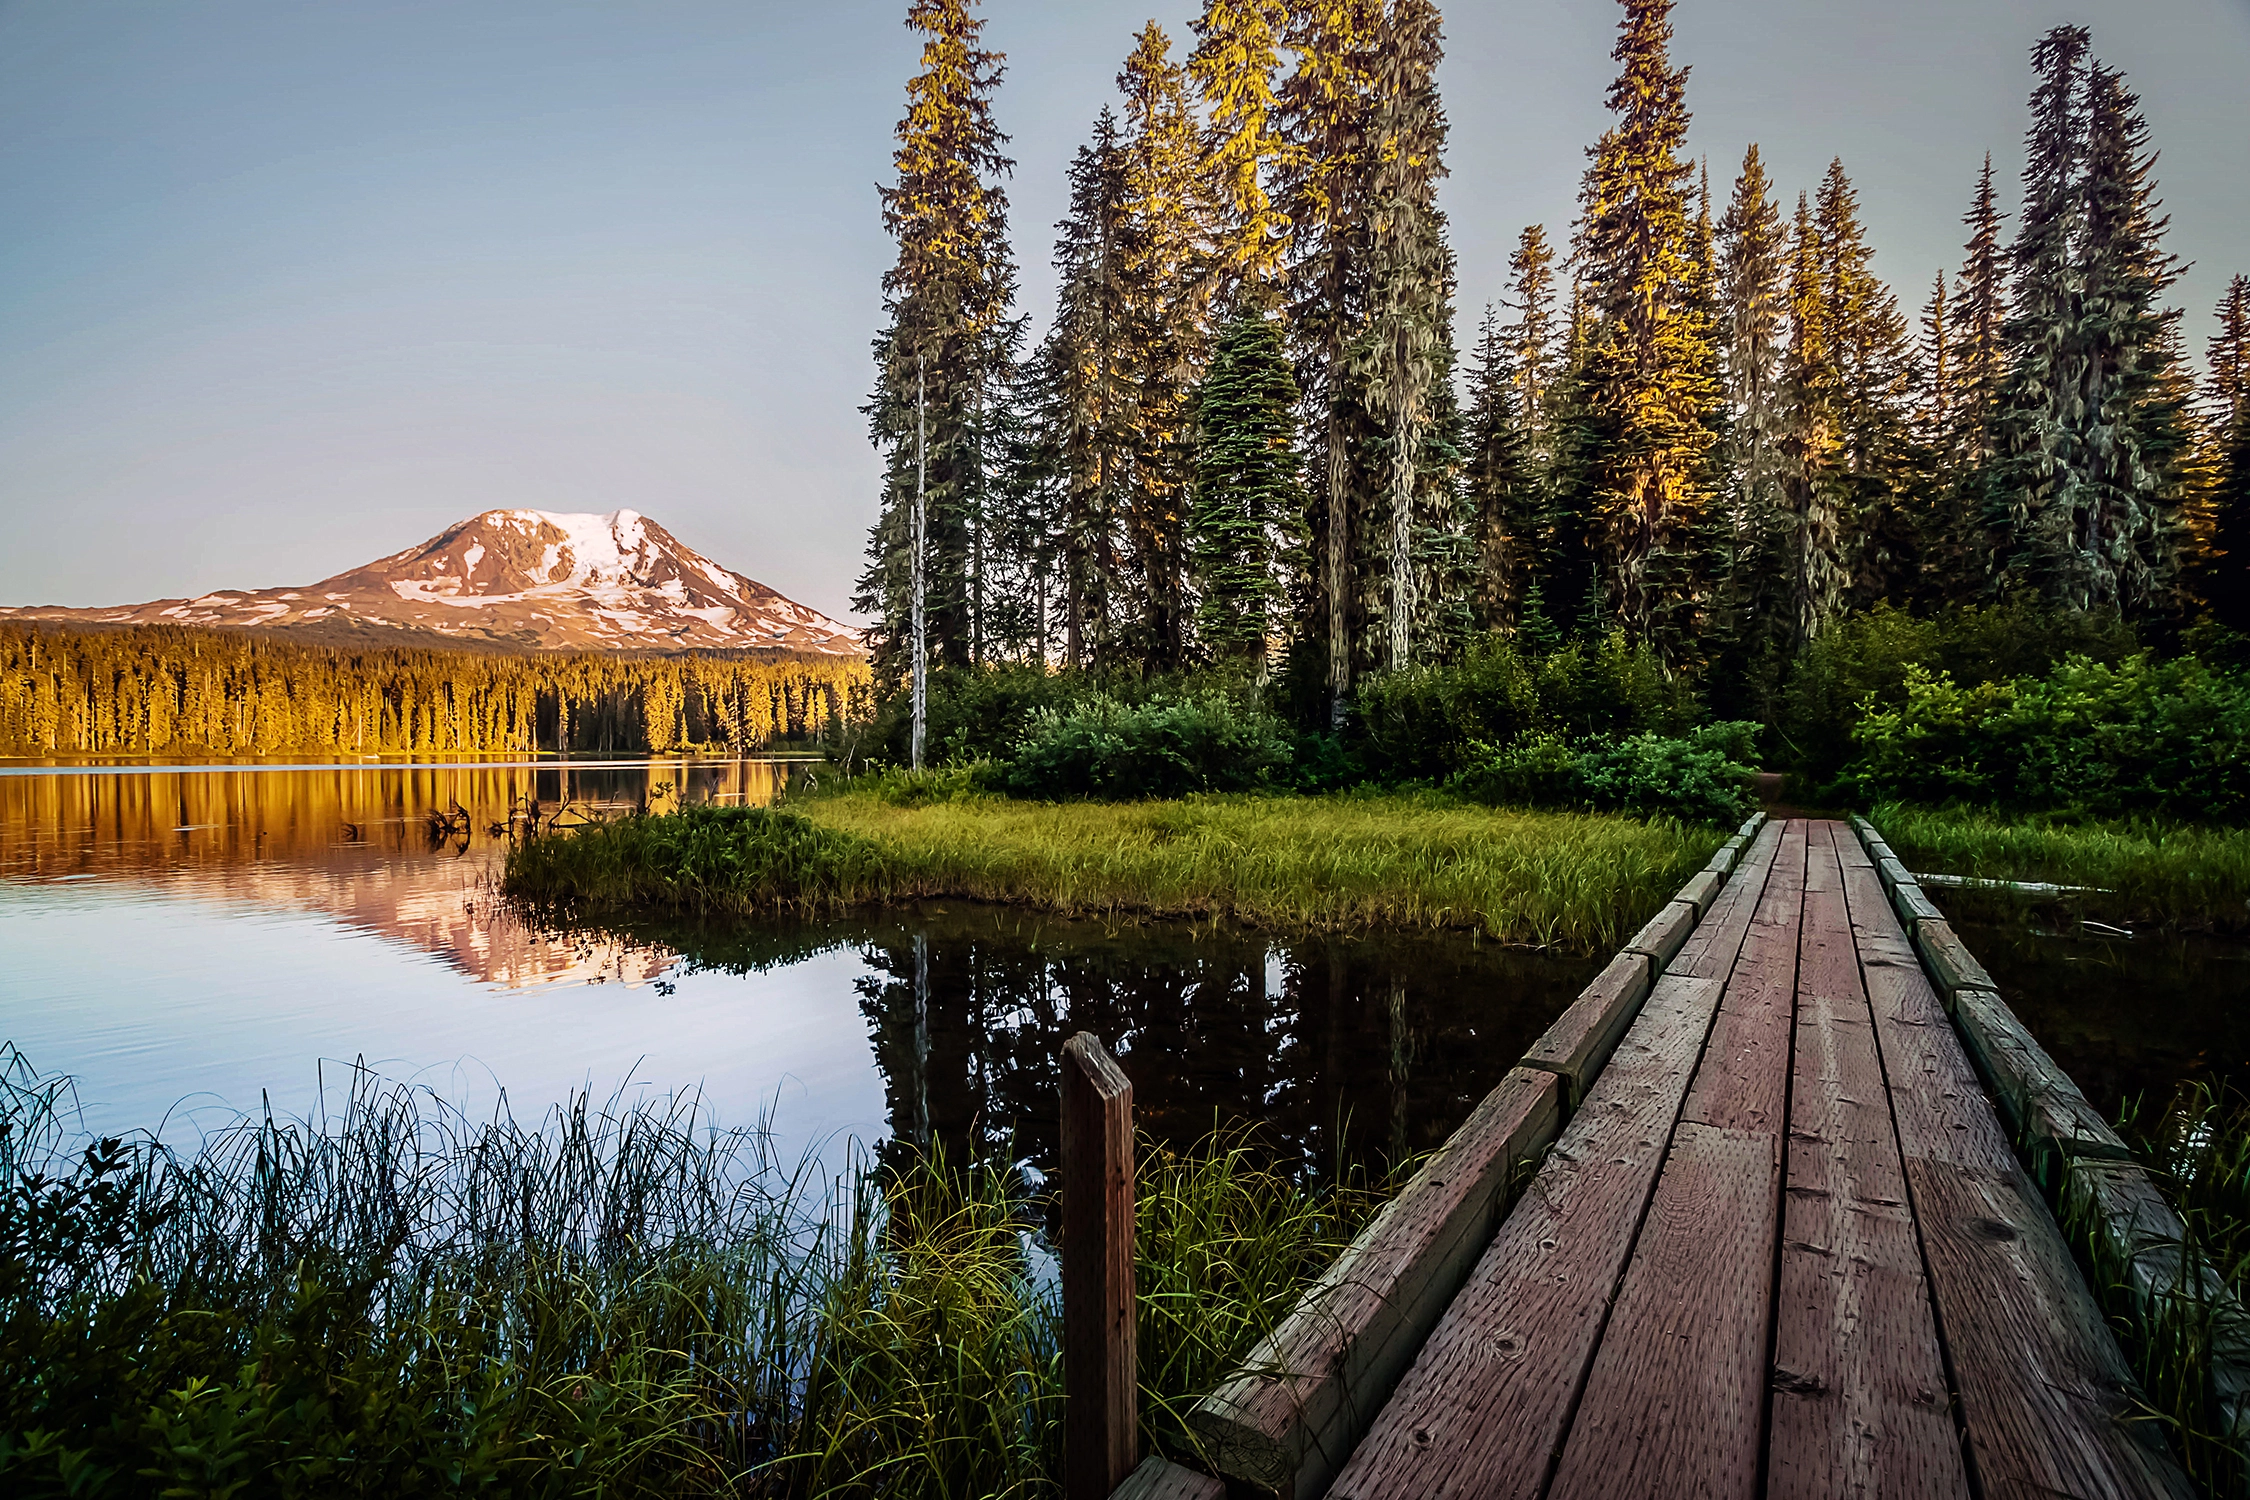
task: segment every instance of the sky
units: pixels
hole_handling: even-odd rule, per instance
[[[93,605],[311,582],[398,550],[484,509],[640,510],[721,563],[844,618],[875,506],[878,467],[861,418],[889,253],[876,203],[915,50],[900,0],[475,0],[195,0],[0,0],[0,604]],[[1876,264],[1911,311],[1961,258],[1961,218],[1985,150],[2015,199],[2034,39],[2050,25],[2077,22],[2145,98],[2175,253],[2193,263],[2174,295],[2199,353],[2226,277],[2250,269],[2250,0],[1681,0],[1674,60],[1691,65],[1692,151],[1707,158],[1722,202],[1748,141],[1757,141],[1788,205],[1839,155],[1859,188]],[[1565,239],[1587,147],[1604,129],[1616,6],[1608,0],[1455,0],[1441,81],[1453,130],[1443,197],[1460,263],[1464,346],[1526,223]],[[985,0],[988,42],[1010,58],[996,113],[1018,164],[1010,189],[1025,308],[1041,326],[1054,295],[1049,258],[1068,165],[1142,23],[1154,16],[1185,53],[1196,0]]]

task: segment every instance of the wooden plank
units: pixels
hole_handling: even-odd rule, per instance
[[[1226,1486],[1222,1480],[1191,1470],[1152,1454],[1113,1493],[1111,1500],[1226,1500]]]
[[[1738,834],[1726,842],[1712,857],[1706,868],[1723,876],[1732,873],[1749,841]]]
[[[1807,845],[1806,824],[1793,821],[1784,826],[1778,851],[1727,986],[1703,1060],[1683,1109],[1682,1120],[1722,1129],[1764,1131],[1778,1137],[1783,1130]]]
[[[1947,922],[1940,920],[1916,923],[1912,943],[1949,1008],[1954,997],[1963,990],[1973,989],[1996,993],[1999,988]]]
[[[1536,1497],[1542,1491],[1650,1194],[1723,987],[1715,980],[1668,976],[1657,981],[1643,1011],[1392,1397],[1327,1493],[1336,1500]]]
[[[1695,906],[1685,901],[1675,900],[1668,904],[1627,943],[1626,951],[1646,954],[1660,972],[1680,950],[1697,924],[1700,914]]]
[[[1690,880],[1676,895],[1675,900],[1687,902],[1695,907],[1699,917],[1708,913],[1712,904],[1725,882],[1725,876],[1706,869]]]
[[[1718,1011],[1565,1445],[1550,1497],[1627,1493],[1748,1494],[1756,1482],[1789,1058],[1806,845],[1805,825],[1790,822],[1781,831],[1779,847]]]
[[[1753,1496],[1757,1482],[1779,1166],[1775,1133],[1717,1128],[1681,1122],[1576,1413],[1549,1500],[1592,1500],[1621,1495]]]
[[[2145,1325],[2181,1317],[2201,1328],[2207,1347],[2211,1393],[2220,1413],[2219,1436],[2237,1439],[2250,1435],[2250,1320],[2222,1274],[2185,1246],[2185,1228],[2144,1167],[2134,1162],[2080,1160],[2069,1162],[2062,1186],[2063,1218],[2092,1239],[2095,1274],[2127,1301],[2131,1314]]]
[[[2127,1421],[2134,1393],[2129,1370],[2048,1209],[2017,1161],[1954,1029],[1946,1020],[1871,870],[1845,870],[1845,891],[1891,1097],[1908,1189],[1977,1482],[1985,1496],[2184,1496],[2193,1493],[2151,1423]]]
[[[1134,1153],[1131,1082],[1093,1034],[1080,1032],[1064,1043],[1061,1071],[1062,1265],[1065,1393],[1065,1495],[1071,1500],[1101,1500],[1125,1480],[1139,1461],[1134,1244]]]
[[[1996,993],[1966,988],[1955,997],[1955,1021],[1963,1039],[2013,1130],[2036,1150],[2052,1151],[2066,1157],[2129,1161],[2134,1154],[2059,1065],[2055,1063]]]
[[[1331,1266],[1233,1376],[1193,1408],[1188,1419],[1213,1469],[1254,1486],[1283,1493],[1317,1495],[1382,1405],[1492,1236],[1512,1173],[1536,1158],[1557,1135],[1563,1081],[1550,1072],[1521,1068],[1511,1072]]]
[[[1945,917],[1917,883],[1911,881],[1894,887],[1892,893],[1894,909],[1909,932],[1913,931],[1917,923],[1924,921],[1942,921]]]
[[[1970,1493],[1951,1414],[1942,1356],[1863,985],[1843,897],[1837,846],[1851,840],[1848,829],[1814,830],[1809,853],[1801,947],[1773,1363],[1767,1494],[1774,1500],[1824,1500],[1833,1496],[1966,1496]]]
[[[1886,890],[1895,890],[1900,885],[1914,883],[1912,875],[1894,854],[1878,850],[1870,850]]]
[[[1647,955],[1630,951],[1619,954],[1524,1055],[1522,1065],[1560,1075],[1565,1084],[1564,1109],[1575,1109],[1646,1000],[1653,981],[1653,966]]]
[[[2002,1169],[1973,1168],[1908,1156],[1904,1164],[1962,1405],[1972,1456],[1985,1493],[1992,1496],[2188,1496],[2194,1494],[2153,1422],[2132,1419],[2137,1397],[2128,1367],[2037,1191],[2012,1160]]]
[[[1765,814],[1761,812],[1750,815],[1741,826],[1738,831],[1739,837],[1752,838],[1767,824],[1768,820]]]
[[[1693,977],[1725,979],[1735,963],[1780,847],[1781,825],[1770,825],[1753,843],[1709,912],[1668,967],[1668,971]]]

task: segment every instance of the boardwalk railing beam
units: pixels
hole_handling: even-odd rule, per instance
[[[1094,1035],[1081,1032],[1064,1043],[1061,1072],[1062,1266],[1065,1395],[1065,1500],[1106,1500],[1138,1463],[1132,1084]]]
[[[1724,890],[1765,820],[1758,814],[1602,972],[1297,1304],[1281,1324],[1189,1417],[1208,1463],[1242,1490],[1295,1497],[1319,1496],[1372,1422],[1491,1239],[1511,1200],[1511,1186],[1537,1166],[1645,1006],[1656,980]]]
[[[2035,1182],[2044,1190],[2064,1227],[2088,1249],[2101,1291],[2122,1295],[2142,1328],[2180,1318],[2206,1329],[2210,1343],[2210,1393],[2220,1417],[2220,1437],[2240,1447],[2250,1436],[2250,1318],[2224,1279],[2186,1246],[2187,1230],[2146,1168],[2001,998],[1996,985],[1873,825],[1856,815],[1850,822],[1879,873],[1933,985],[1943,998],[1969,1056],[1997,1103]]]

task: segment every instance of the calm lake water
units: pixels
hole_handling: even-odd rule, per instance
[[[509,813],[529,799],[604,814],[679,797],[764,803],[790,775],[782,762],[660,760],[531,765],[0,766],[0,1034],[41,1070],[72,1073],[91,1130],[158,1129],[177,1142],[249,1110],[304,1114],[358,1062],[482,1115],[502,1101],[525,1119],[572,1094],[698,1092],[722,1124],[770,1122],[785,1153],[906,1139],[1052,1159],[1057,1050],[1071,1032],[1092,1029],[1121,1056],[1144,1127],[1183,1143],[1217,1126],[1256,1121],[1281,1157],[1318,1170],[1434,1147],[1579,989],[1600,960],[1510,951],[1460,935],[1289,941],[1207,925],[1078,923],[960,902],[875,912],[847,920],[559,933],[527,919],[498,895]],[[1968,917],[1963,929],[2029,1025],[2104,1110],[2196,1075],[2250,1084],[2250,945],[2204,939],[2087,937],[2068,922]],[[467,835],[434,832],[430,812],[466,812]]]
[[[589,764],[0,767],[0,1034],[41,1070],[72,1073],[91,1130],[157,1129],[181,1142],[246,1110],[306,1114],[356,1061],[482,1114],[502,1099],[523,1119],[583,1088],[601,1096],[694,1089],[727,1125],[769,1117],[785,1151],[916,1138],[1052,1158],[1057,1050],[1072,1031],[1094,1030],[1121,1056],[1143,1126],[1183,1143],[1218,1125],[1257,1121],[1281,1156],[1317,1169],[1435,1146],[1580,988],[1599,961],[1507,950],[1463,936],[1292,942],[1209,926],[1070,922],[954,903],[872,913],[853,920],[564,934],[529,921],[498,896],[509,812],[529,799],[613,814],[650,798],[766,802],[789,775],[782,762],[662,760]],[[430,812],[466,811],[466,836],[434,832]]]

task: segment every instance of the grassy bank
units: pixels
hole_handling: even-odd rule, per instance
[[[13,1496],[768,1496],[1039,1496],[1056,1494],[1062,1406],[1053,1266],[1037,1235],[1043,1206],[1014,1174],[922,1161],[835,1178],[773,1162],[762,1134],[708,1130],[691,1104],[565,1106],[537,1126],[469,1122],[426,1095],[364,1079],[329,1119],[248,1122],[184,1156],[145,1142],[80,1142],[65,1129],[67,1086],[0,1050],[0,1166],[6,1193],[0,1252],[0,1491]],[[1144,1424],[1160,1446],[1186,1442],[1176,1415],[1245,1353],[1376,1206],[1365,1190],[1308,1190],[1268,1174],[1241,1148],[1221,1142],[1186,1156],[1148,1155],[1141,1165],[1139,1263]]]
[[[2243,1337],[2238,1314],[2222,1297],[2191,1291],[2150,1308],[2131,1295],[2132,1268],[2115,1263],[2109,1240],[2064,1216],[2088,1258],[2149,1401],[2204,1493],[2221,1498],[2250,1495],[2250,1458],[2222,1403],[2222,1381],[2214,1381],[2214,1348],[2228,1348],[2238,1370]],[[2190,1286],[2207,1286],[2206,1273],[2230,1290],[2238,1308],[2250,1295],[2250,1098],[2193,1082],[2168,1101],[2138,1101],[2125,1110],[2119,1128],[2156,1175],[2188,1232],[2186,1262],[2198,1272]]]
[[[1499,811],[1421,795],[1207,797],[1160,803],[1040,803],[973,795],[924,802],[864,788],[803,799],[782,816],[716,809],[624,822],[531,841],[509,858],[510,893],[591,911],[669,909],[750,913],[885,900],[956,898],[1025,904],[1062,914],[1218,918],[1292,929],[1475,928],[1503,941],[1564,945],[1589,951],[1616,945],[1708,858],[1725,836],[1714,830],[1588,814]]]
[[[1870,819],[1914,871],[2095,888],[2083,902],[2103,914],[2182,927],[2222,931],[2250,931],[2250,829],[2174,825],[2140,820],[2057,822],[1954,809],[1933,810],[1891,804],[1877,808]],[[1938,890],[1940,904],[1959,899],[1961,893]]]

